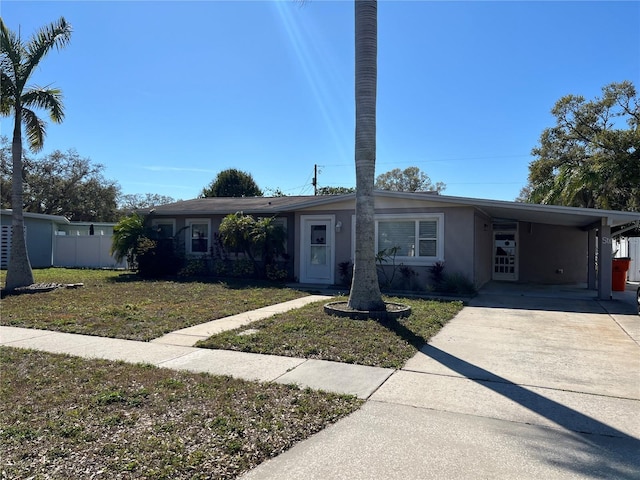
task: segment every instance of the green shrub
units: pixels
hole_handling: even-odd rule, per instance
[[[142,236],[138,241],[136,252],[136,256],[138,264],[138,273],[145,278],[158,278],[170,275],[176,275],[182,265],[183,261],[177,254],[173,239],[159,239],[155,240]]]
[[[449,293],[463,295],[472,295],[476,293],[475,285],[470,280],[460,273],[454,273],[449,275],[445,275],[440,285],[439,291],[445,293]]]
[[[208,276],[211,274],[211,270],[209,266],[209,259],[205,256],[201,256],[195,257],[195,256],[187,259],[186,263],[182,269],[177,273],[181,277],[199,277]]]
[[[349,260],[338,263],[339,270],[339,274],[341,279],[341,284],[346,286],[350,286],[352,282],[353,272],[353,263]]]
[[[276,275],[277,268],[277,263],[283,259],[287,259],[285,251],[286,231],[282,225],[276,223],[275,218],[267,218],[255,219],[254,217],[237,212],[226,216],[221,223],[219,231],[220,244],[223,249],[228,249],[233,252],[244,255],[244,259],[234,260],[231,268],[232,276],[246,276],[252,272],[258,277],[267,278],[271,275]],[[251,265],[252,271],[246,268],[247,261]]]

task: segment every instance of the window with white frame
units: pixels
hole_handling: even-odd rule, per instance
[[[444,214],[388,214],[375,216],[376,252],[396,248],[396,261],[408,264],[426,265],[444,260]],[[355,253],[355,243],[352,249]],[[353,222],[355,226],[355,217]]]
[[[175,233],[175,219],[152,219],[152,226],[157,234],[158,238],[164,239],[165,238],[172,238]]]
[[[209,252],[210,240],[210,221],[206,219],[191,219],[187,221],[187,239],[186,244],[188,253],[203,254]]]

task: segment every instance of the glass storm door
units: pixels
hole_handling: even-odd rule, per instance
[[[493,280],[515,281],[518,279],[517,262],[517,249],[516,232],[494,232],[493,265]]]
[[[301,250],[303,258],[301,266],[301,282],[306,283],[333,283],[333,221],[330,219],[302,219],[303,236],[302,240],[303,244]]]

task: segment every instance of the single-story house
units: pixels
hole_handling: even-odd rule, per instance
[[[403,192],[375,191],[375,213],[376,251],[395,247],[397,251],[395,261],[415,270],[422,281],[429,280],[429,267],[442,261],[447,272],[462,275],[479,288],[490,280],[552,284],[587,284],[589,288],[598,290],[599,299],[611,298],[612,266],[612,237],[618,229],[640,226],[640,213],[532,204],[448,196],[427,192]],[[339,266],[342,262],[353,261],[355,248],[355,194],[330,196],[298,196],[227,198],[219,197],[194,199],[163,205],[144,211],[152,225],[168,236],[180,235],[186,255],[203,255],[211,251],[213,239],[223,218],[230,213],[241,212],[259,217],[276,217],[287,228],[287,253],[292,260],[290,273],[301,283],[320,284],[339,284]]]
[[[121,268],[125,266],[123,262],[117,262],[110,253],[114,223],[71,222],[63,216],[23,212],[28,255],[32,268],[65,267],[108,268]],[[3,208],[0,212],[0,268],[6,269],[9,261],[11,240],[12,210]]]

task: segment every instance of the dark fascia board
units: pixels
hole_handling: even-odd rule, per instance
[[[273,214],[293,212],[310,207],[328,204],[354,196],[352,194],[336,195],[284,197],[243,197],[239,198],[227,197],[212,197],[205,199],[193,199],[160,206],[154,208],[137,210],[137,213],[144,215],[153,214],[157,216],[186,215],[227,214],[241,212],[249,214]]]
[[[397,192],[376,190],[373,195],[380,197],[417,200],[417,201],[456,206],[471,206],[493,218],[508,218],[515,221],[526,221],[570,226],[574,227],[587,228],[604,220],[611,227],[629,224],[640,220],[640,212],[626,212],[586,208],[536,204],[441,195],[434,192]],[[330,206],[331,204],[355,198],[355,193],[339,195],[283,197],[247,197],[243,198],[213,197],[206,199],[196,199],[178,202],[138,211],[145,215],[152,213],[159,216],[182,215],[198,215],[227,214],[240,211],[249,214],[271,215],[292,212],[318,206]]]

